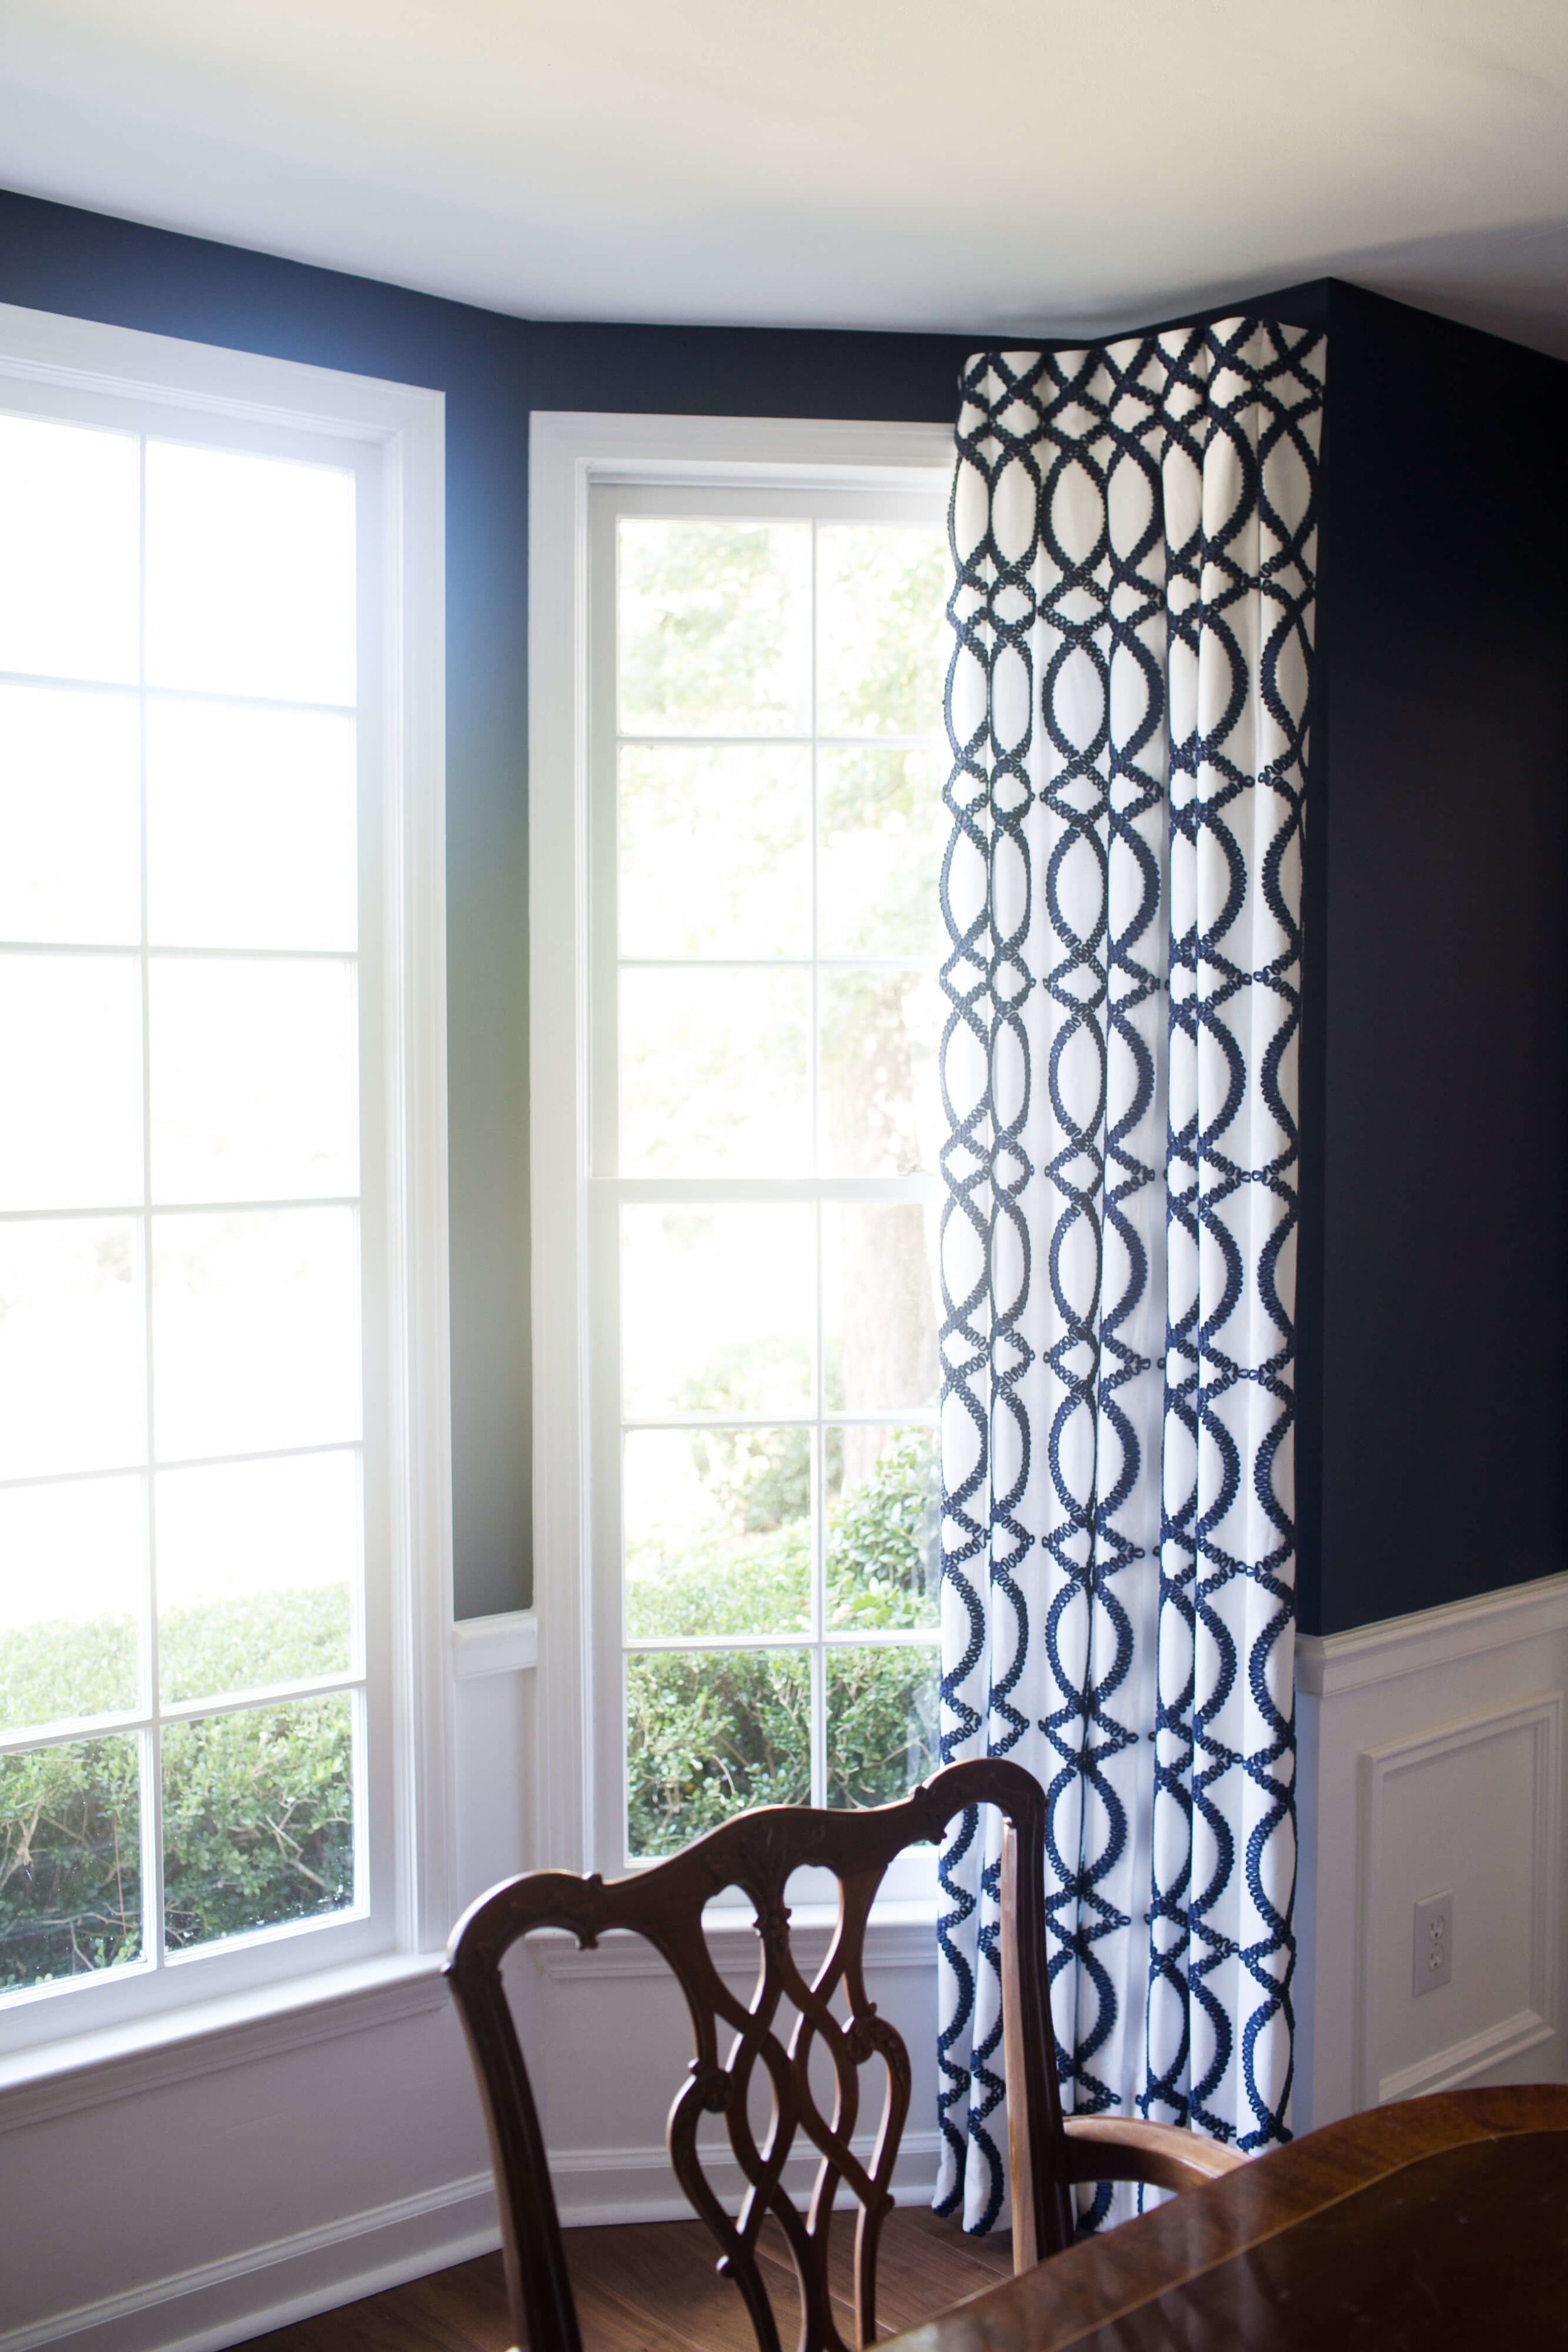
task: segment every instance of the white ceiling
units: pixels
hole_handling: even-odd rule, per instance
[[[1073,333],[1166,314],[1330,270],[1568,353],[1568,8],[1562,0],[5,0],[0,17],[0,184],[537,317]]]

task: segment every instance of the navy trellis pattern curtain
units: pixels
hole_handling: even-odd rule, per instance
[[[1052,2006],[1067,2105],[1191,2124],[1249,2149],[1288,2137],[1292,2037],[1294,1492],[1292,1449],[1301,862],[1324,352],[1321,337],[1253,318],[1085,349],[981,354],[964,371],[952,504],[952,841],[943,877],[949,1016],[944,1045],[942,1755],[1011,1754],[1048,1789]],[[998,1832],[984,1816],[958,1826],[942,1856],[940,2205],[984,2229],[1005,2210],[1005,2147],[997,1938]]]

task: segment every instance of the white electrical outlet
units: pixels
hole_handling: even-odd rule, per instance
[[[1414,1916],[1413,1968],[1413,1994],[1417,1997],[1449,1984],[1451,1975],[1453,1931],[1453,1895],[1451,1889],[1427,1896],[1415,1903]]]

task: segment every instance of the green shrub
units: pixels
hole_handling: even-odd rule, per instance
[[[805,1653],[785,1650],[634,1654],[626,1666],[629,1851],[645,1857],[668,1853],[752,1805],[806,1801],[811,1789],[809,1669]],[[891,1442],[865,1479],[828,1513],[826,1567],[829,1629],[860,1633],[933,1625],[931,1538],[934,1471],[929,1435],[909,1431]],[[828,1653],[827,1798],[832,1804],[875,1805],[900,1798],[935,1763],[934,1652],[922,1646],[837,1648]],[[637,1587],[635,1634],[656,1639],[787,1629],[798,1613],[809,1559],[806,1528],[801,1523],[689,1556],[679,1568]]]
[[[165,1938],[174,1949],[344,1907],[353,1899],[352,1710],[348,1697],[339,1695],[170,1726],[163,1732]]]
[[[171,1725],[163,1733],[163,1818],[166,1941],[175,1948],[344,1906],[353,1897],[351,1705],[339,1695]],[[0,1986],[26,1985],[136,1958],[142,1948],[138,1735],[105,1734],[0,1759]],[[341,1668],[348,1658],[347,1598],[342,1588],[316,1588],[208,1604],[166,1616],[160,1630],[165,1687],[172,1696],[234,1689]],[[133,1674],[104,1697],[106,1674],[123,1670],[118,1625],[52,1621],[7,1633],[0,1657],[0,1723],[64,1721],[106,1705],[134,1703]]]
[[[165,1937],[173,1948],[342,1908],[353,1895],[352,1706],[342,1696],[282,1703],[167,1727],[163,1736]],[[0,1759],[0,1987],[34,1983],[136,1958],[142,1947],[138,1735],[108,1733]],[[630,1849],[640,1855],[666,1853],[752,1805],[805,1801],[810,1792],[810,1663],[804,1650],[644,1653],[626,1661]],[[807,1630],[801,1597],[810,1587],[805,1499],[769,1450],[693,1433],[711,1482],[721,1488],[736,1537],[691,1549],[679,1569],[637,1584],[634,1631],[645,1639]],[[826,1591],[829,1632],[919,1631],[935,1626],[931,1561],[935,1471],[928,1435],[902,1433],[827,1517]],[[348,1600],[341,1587],[218,1601],[166,1616],[160,1635],[164,1689],[174,1698],[341,1670],[349,1656]],[[827,1792],[831,1804],[874,1804],[898,1798],[934,1763],[934,1650],[870,1644],[828,1651]],[[133,1633],[129,1619],[82,1625],[60,1620],[7,1634],[0,1657],[0,1723],[64,1721],[134,1701]]]
[[[141,1946],[141,1878],[137,1738],[121,1734],[0,1758],[0,1988],[26,1985],[134,1959]]]

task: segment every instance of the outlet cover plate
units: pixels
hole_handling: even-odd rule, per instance
[[[1447,1985],[1451,1978],[1453,1931],[1453,1892],[1448,1890],[1425,1897],[1415,1904],[1414,1912],[1412,1992],[1415,1998]]]

